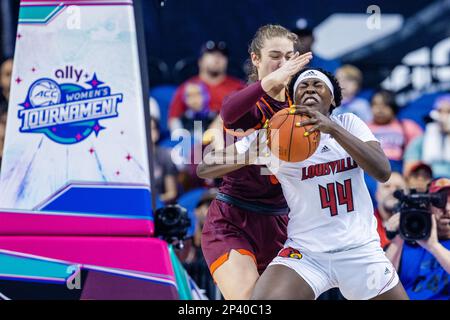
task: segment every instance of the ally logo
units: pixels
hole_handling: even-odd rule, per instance
[[[93,133],[97,136],[105,127],[100,125],[99,120],[118,117],[118,105],[123,101],[123,93],[112,94],[109,86],[105,86],[103,82],[97,79],[95,72],[92,79],[86,83],[89,89],[74,83],[59,84],[54,80],[47,78],[38,79],[30,86],[25,101],[18,106],[24,108],[18,111],[18,116],[22,121],[19,131],[25,133],[38,133],[43,134],[56,143],[65,144],[74,144],[83,141]]]

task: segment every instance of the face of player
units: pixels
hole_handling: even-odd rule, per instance
[[[9,92],[10,88],[11,77],[12,73],[13,63],[12,59],[9,59],[4,62],[0,67],[0,86],[3,90],[5,92]]]
[[[313,110],[317,110],[325,115],[329,115],[331,105],[336,106],[331,92],[324,82],[318,79],[311,78],[303,80],[298,86],[295,95],[295,104],[306,106]]]
[[[227,69],[228,65],[228,58],[221,53],[217,51],[207,52],[203,54],[199,61],[199,69],[201,73],[203,72],[214,78],[226,74]]]
[[[372,98],[372,102],[371,105],[372,109],[373,119],[376,124],[383,125],[390,123],[395,117],[395,115],[391,107],[390,107],[386,104],[382,95],[378,94],[377,94]]]
[[[260,80],[269,74],[281,67],[285,62],[291,58],[294,53],[294,43],[290,40],[286,38],[280,37],[275,37],[277,38],[266,39],[263,46],[259,57],[256,53],[252,53],[251,56],[253,65],[257,68],[258,72],[258,77]]]
[[[448,228],[443,227],[442,224],[449,223],[450,217],[450,189],[445,190],[447,191],[441,191],[447,193],[447,200],[446,207],[443,209],[437,208],[432,206],[431,208],[432,214],[436,215],[435,216],[438,227],[438,237],[441,239],[449,239],[450,235],[448,231]]]

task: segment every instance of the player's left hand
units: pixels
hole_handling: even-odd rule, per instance
[[[310,117],[310,119],[299,122],[295,124],[298,127],[307,126],[311,125],[313,126],[306,131],[309,134],[313,132],[318,130],[321,132],[329,134],[336,128],[336,124],[328,117],[321,113],[317,110],[313,110],[312,108],[304,106],[296,106],[291,110],[292,114],[302,114],[306,115]]]
[[[436,219],[434,214],[431,215],[432,223],[431,232],[429,238],[424,240],[418,240],[417,243],[425,249],[429,251],[435,246],[440,243],[438,241],[437,228],[437,224]]]

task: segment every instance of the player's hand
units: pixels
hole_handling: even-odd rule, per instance
[[[318,131],[329,134],[336,128],[336,124],[328,117],[316,110],[312,110],[310,107],[302,106],[295,106],[291,111],[292,114],[302,114],[308,116],[310,119],[299,122],[295,124],[298,127],[307,126],[312,125],[312,127],[308,129],[305,133],[305,135],[308,135],[315,131]]]
[[[400,219],[400,213],[396,213],[390,217],[385,223],[384,226],[386,230],[386,231],[390,232],[395,233],[399,231]]]
[[[437,224],[436,219],[434,214],[431,215],[432,223],[431,232],[429,238],[424,240],[418,240],[417,243],[421,246],[428,251],[429,251],[434,247],[439,244],[438,240],[437,229]]]
[[[293,76],[307,65],[311,61],[312,57],[311,51],[301,55],[297,52],[279,68],[268,75],[262,79],[261,84],[262,87],[265,92],[269,92],[277,89],[281,89],[287,86]]]

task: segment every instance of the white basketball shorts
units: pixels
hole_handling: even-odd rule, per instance
[[[373,298],[388,291],[397,285],[399,280],[396,270],[383,251],[378,242],[374,241],[363,246],[343,251],[328,253],[315,253],[298,250],[294,248],[283,248],[269,265],[283,265],[290,268],[298,273],[310,286],[314,292],[316,300],[323,292],[335,287],[338,287],[345,298],[349,300],[365,300]]]

